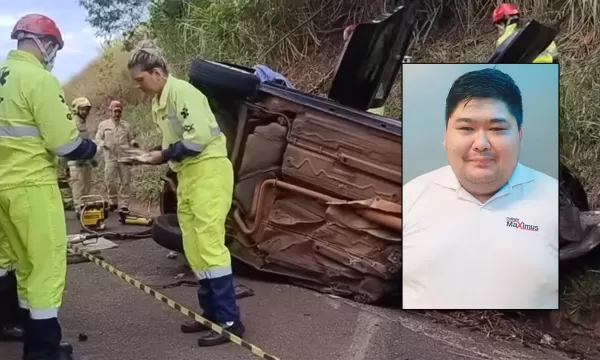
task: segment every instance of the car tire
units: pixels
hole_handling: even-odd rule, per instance
[[[194,60],[191,65],[189,72],[190,83],[208,96],[219,98],[226,98],[230,100],[241,100],[252,96],[255,92],[260,80],[254,73],[254,69],[228,63],[203,60]]]
[[[184,254],[182,235],[178,222],[176,214],[163,214],[154,219],[151,230],[151,237],[157,244],[169,250]]]

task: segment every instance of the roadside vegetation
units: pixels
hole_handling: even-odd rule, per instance
[[[90,122],[92,131],[99,121],[107,117],[106,109],[110,100],[119,99],[125,104],[124,118],[132,124],[139,135],[143,147],[148,148],[158,144],[158,134],[151,122],[148,102],[139,94],[131,90],[125,67],[127,52],[140,40],[152,40],[162,49],[176,75],[185,77],[191,60],[199,57],[251,66],[261,63],[283,73],[302,90],[315,93],[326,93],[342,44],[342,30],[347,25],[372,19],[396,2],[388,0],[331,1],[313,0],[115,0],[108,6],[102,0],[79,0],[88,12],[90,22],[101,35],[112,35],[115,40],[108,43],[102,55],[65,85],[65,90],[70,99],[76,96],[87,96],[94,106]],[[600,3],[589,0],[522,0],[513,2],[520,6],[524,17],[560,27],[557,41],[561,54],[560,136],[562,159],[581,174],[592,208],[600,205],[600,63],[599,45],[600,33]],[[495,2],[483,0],[426,0],[410,51],[415,62],[483,62],[493,50],[497,34],[489,19]],[[562,325],[593,337],[595,330],[600,336],[600,289],[598,272],[593,269],[564,282]],[[438,320],[478,328],[493,336],[538,343],[543,334],[538,321],[527,314],[503,314],[496,312],[473,312],[471,316],[465,313],[439,314]],[[156,203],[161,186],[157,177],[164,169],[140,167],[134,170],[134,195],[140,201]],[[387,117],[401,118],[401,88],[396,84],[387,105]],[[558,340],[548,341],[547,346],[573,347],[573,339],[566,345]],[[146,15],[143,21],[125,17],[141,13]],[[589,352],[594,346],[581,345]],[[101,166],[96,179],[102,179]]]

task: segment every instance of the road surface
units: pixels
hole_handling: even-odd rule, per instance
[[[563,360],[562,356],[554,352],[526,349],[516,344],[498,343],[477,334],[464,332],[432,323],[399,310],[376,308],[321,294],[301,288],[237,276],[236,282],[252,288],[256,295],[239,301],[247,330],[245,339],[282,360],[479,360]],[[257,359],[247,350],[232,343],[212,348],[198,348],[194,334],[180,334],[179,325],[186,317],[92,263],[69,265],[67,287],[60,317],[65,339],[73,344],[80,360],[186,360],[199,359],[248,360]],[[182,259],[172,260],[166,258],[167,251],[149,240],[119,241],[119,248],[102,252],[108,262],[148,285],[160,286],[176,282],[174,276],[185,271]],[[194,310],[198,310],[193,287],[176,287],[157,290]],[[20,344],[0,344],[0,360],[20,359]],[[77,225],[70,214],[70,233],[77,233]],[[81,332],[89,337],[84,343],[77,340]]]

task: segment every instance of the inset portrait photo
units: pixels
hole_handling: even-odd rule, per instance
[[[559,233],[558,171],[559,137],[559,69],[557,64],[404,64],[402,72],[403,180],[402,202],[403,218],[403,309],[558,309]]]

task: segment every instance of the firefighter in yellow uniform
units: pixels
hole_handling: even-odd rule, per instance
[[[109,109],[112,114],[111,118],[103,121],[98,126],[96,137],[96,143],[100,145],[104,155],[105,165],[105,184],[108,190],[110,206],[111,211],[118,209],[120,201],[121,210],[128,211],[131,188],[131,168],[123,163],[119,163],[118,160],[128,156],[127,151],[130,147],[139,148],[129,124],[122,119],[122,106],[119,101],[115,100],[109,104]]]
[[[18,41],[17,49],[9,52],[6,61],[0,64],[0,150],[2,166],[0,166],[0,259],[9,258],[15,263],[18,299],[24,332],[23,360],[61,360],[71,359],[72,348],[67,345],[60,347],[62,334],[57,312],[61,306],[66,274],[66,226],[61,197],[57,182],[56,155],[71,160],[93,158],[97,147],[91,140],[80,139],[59,82],[50,72],[57,52],[64,46],[61,34],[54,21],[44,15],[30,14],[18,20],[11,34],[11,38]]]
[[[72,190],[73,201],[76,212],[80,210],[80,200],[82,196],[89,195],[91,190],[92,174],[92,168],[97,166],[96,160],[76,160],[68,162],[70,178],[70,187]],[[72,109],[73,119],[77,128],[79,135],[82,139],[89,139],[90,137],[86,122],[88,116],[92,106],[88,99],[84,97],[80,97],[72,100]]]
[[[154,97],[152,101],[152,116],[162,135],[162,151],[153,151],[140,157],[140,161],[156,165],[167,162],[177,174],[178,183],[177,196],[178,201],[177,214],[182,234],[185,255],[200,284],[198,299],[205,317],[240,337],[244,332],[235,296],[230,252],[225,245],[225,222],[231,207],[233,192],[233,168],[227,156],[225,136],[220,130],[206,97],[189,83],[170,75],[165,61],[156,49],[149,48],[139,48],[132,53],[128,65],[132,78],[141,90]],[[225,337],[195,322],[182,324],[182,332],[200,332],[198,346],[213,346],[228,342]]]
[[[495,8],[492,15],[492,21],[497,27],[500,33],[500,37],[496,40],[496,46],[498,47],[508,39],[512,37],[519,28],[520,22],[520,11],[515,5],[508,3],[503,3]],[[535,63],[558,63],[558,50],[554,41],[532,62]]]

